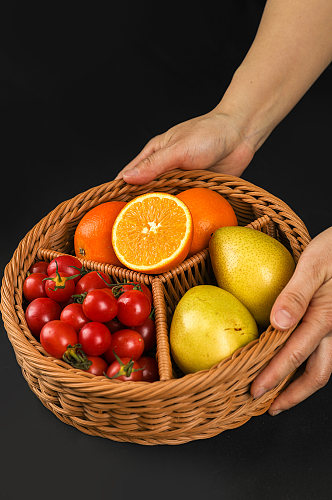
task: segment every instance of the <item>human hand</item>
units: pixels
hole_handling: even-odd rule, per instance
[[[255,151],[254,147],[245,136],[244,129],[236,118],[216,109],[206,114],[176,125],[164,133],[156,136],[150,140],[139,154],[118,174],[117,178],[123,178],[127,183],[136,184],[144,184],[154,179],[164,172],[177,168],[186,170],[199,169],[208,169],[217,172],[240,176],[253,157]]]
[[[278,395],[270,407],[269,414],[275,415],[296,405],[327,384],[332,371],[332,227],[320,234],[312,240],[301,255],[294,273],[291,279],[278,297],[271,311],[271,325],[278,329],[283,330],[290,328],[303,317],[302,321],[294,331],[281,349],[273,358],[265,369],[256,377],[251,386],[251,393],[254,398],[262,396],[266,391],[274,388],[286,377],[306,361],[305,371]]]

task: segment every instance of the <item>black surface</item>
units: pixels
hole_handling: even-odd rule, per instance
[[[226,8],[222,2],[218,9],[189,5],[184,13],[168,5],[156,11],[156,5],[123,3],[109,11],[93,3],[87,8],[45,3],[17,5],[14,1],[3,15],[1,66],[3,71],[2,120],[5,129],[2,146],[1,247],[1,272],[21,239],[40,219],[61,202],[91,187],[112,179],[152,136],[178,122],[208,111],[218,102],[254,36],[264,2],[236,2]],[[296,408],[273,418],[267,415],[255,418],[240,428],[225,432],[214,438],[176,446],[147,447],[88,436],[63,423],[44,407],[25,383],[2,324],[1,329],[0,393],[1,498],[8,500],[20,498],[118,498],[129,495],[133,498],[173,498],[274,499],[331,499],[332,478],[331,383]],[[244,177],[286,201],[306,223],[312,236],[329,226],[331,221],[329,169],[331,145],[331,72],[329,68],[286,119],[282,122],[255,156]]]

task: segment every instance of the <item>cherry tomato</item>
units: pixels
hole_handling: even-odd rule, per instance
[[[86,292],[87,293],[92,290],[97,289],[104,288],[106,287],[105,280],[107,283],[111,283],[109,276],[104,273],[100,271],[91,271],[80,278],[76,285],[75,291],[74,293],[78,295]]]
[[[26,321],[30,330],[34,336],[38,337],[43,326],[50,321],[54,320],[58,320],[60,318],[61,308],[59,304],[53,300],[47,297],[41,297],[33,300],[27,307],[25,314]]]
[[[149,315],[151,311],[151,304],[147,296],[143,292],[136,290],[132,290],[123,293],[118,300],[118,310],[117,317],[124,325],[129,326],[136,326],[142,323]]]
[[[26,299],[30,302],[37,298],[43,297],[47,297],[45,289],[45,283],[44,278],[47,278],[47,275],[43,273],[33,273],[28,276],[25,280],[23,284],[23,294]]]
[[[82,304],[77,303],[73,303],[66,306],[62,311],[60,317],[61,320],[68,323],[72,325],[77,333],[84,325],[90,321],[88,317],[83,312]]]
[[[107,371],[108,365],[106,361],[102,358],[98,356],[87,356],[88,360],[92,362],[90,366],[86,371],[97,376],[102,375]]]
[[[148,356],[143,356],[139,359],[139,363],[142,368],[143,368],[142,373],[142,379],[143,381],[152,382],[158,380],[159,380],[158,364],[155,358]]]
[[[48,297],[58,302],[65,302],[69,300],[75,289],[75,284],[73,279],[69,276],[64,273],[59,273],[57,272],[48,277],[49,279],[45,280],[45,290]]]
[[[43,347],[47,352],[47,353],[56,358],[61,359],[70,344],[72,347],[78,343],[78,338],[77,334],[75,330],[71,325],[60,320],[52,320],[45,324],[42,329],[40,333],[40,341]]]
[[[117,311],[118,307],[116,298],[114,297],[112,293],[107,290],[101,289],[90,290],[86,296],[83,302],[83,312],[91,321],[95,321],[103,323],[111,320],[117,315]]]
[[[116,298],[113,293],[112,288],[113,287],[107,287],[103,288],[97,290],[102,290],[104,292],[109,294],[110,295],[112,296],[110,297],[114,297]]]
[[[109,329],[111,333],[113,333],[119,330],[125,329],[126,327],[119,321],[117,317],[114,318],[108,322],[105,322],[106,325]]]
[[[83,268],[82,264],[76,257],[68,255],[63,255],[53,259],[49,264],[47,270],[47,274],[50,276],[58,271],[60,274],[63,273],[68,276],[78,275],[74,280],[75,284],[79,281],[81,277],[81,273]]]
[[[32,274],[33,273],[42,273],[47,274],[47,270],[49,263],[45,261],[37,261],[31,265],[28,271]]]
[[[156,331],[155,322],[149,317],[145,319],[145,321],[141,324],[133,327],[133,330],[136,330],[143,338],[146,352],[151,350],[152,349],[153,349],[156,344]]]
[[[131,282],[129,283],[125,283],[123,284],[121,283],[113,287],[113,292],[116,297],[119,297],[122,293],[133,290],[138,290],[143,292],[149,299],[151,304],[152,304],[152,294],[150,290],[144,283],[136,282]]]
[[[101,355],[110,348],[112,340],[111,334],[107,327],[103,323],[97,322],[89,322],[81,328],[78,335],[79,341],[81,345],[84,352],[88,355],[95,356],[99,356]]]
[[[141,367],[138,361],[131,360],[131,358],[119,358],[119,360],[114,361],[108,368],[106,372],[106,376],[110,378],[115,378],[122,381],[142,381],[142,372]]]
[[[107,362],[110,363],[116,359],[115,353],[119,358],[126,357],[131,358],[135,360],[139,359],[144,351],[144,341],[141,335],[137,332],[133,330],[128,329],[124,329],[116,332],[112,334],[112,343],[109,349],[103,355]]]

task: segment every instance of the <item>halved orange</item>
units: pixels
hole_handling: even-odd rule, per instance
[[[176,266],[186,258],[191,244],[193,229],[191,214],[185,203],[171,194],[159,192],[153,192],[141,195],[128,202],[118,215],[114,223],[112,233],[112,242],[115,253],[122,264],[130,269],[149,274],[165,272]]]

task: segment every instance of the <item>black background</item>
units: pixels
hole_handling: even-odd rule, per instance
[[[216,105],[253,40],[264,5],[263,1],[165,4],[123,2],[117,6],[90,2],[89,6],[46,2],[18,4],[14,2],[3,8],[1,19],[1,118],[4,127],[1,150],[1,272],[21,239],[40,219],[61,202],[84,190],[109,180],[135,155],[151,137],[177,123],[208,111]],[[44,407],[29,389],[22,375],[2,324],[0,337],[1,353],[0,373],[1,497],[5,500],[21,498],[119,498],[127,495],[133,498],[204,498],[211,495],[226,499],[266,499],[331,498],[332,433],[331,428],[332,405],[330,384],[297,407],[274,418],[264,415],[253,419],[240,428],[225,432],[214,438],[176,446],[143,446],[90,437],[63,423]],[[330,184],[328,179],[331,145],[331,71],[329,67],[296,107],[277,128],[254,158],[243,177],[286,201],[304,221],[313,237],[330,225]]]

